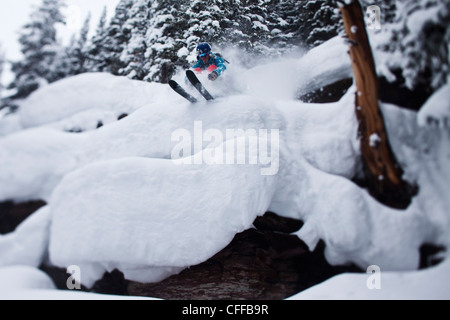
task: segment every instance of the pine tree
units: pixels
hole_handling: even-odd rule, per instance
[[[446,40],[446,35],[450,29],[450,0],[406,1],[399,1],[400,9],[403,9],[400,16],[402,28],[398,34],[402,36],[400,43],[400,49],[406,59],[403,62],[403,73],[408,87],[413,88],[429,82],[434,90],[443,85],[449,72],[448,49],[448,37]],[[418,28],[411,23],[416,16],[426,14],[430,17]]]
[[[103,9],[101,16],[98,23],[96,31],[94,35],[91,40],[91,42],[86,50],[87,58],[85,64],[87,70],[93,72],[97,72],[105,70],[107,66],[105,65],[106,63],[105,50],[103,50],[103,44],[107,36],[107,20],[106,22],[107,14],[107,9],[106,5]]]
[[[147,0],[137,0],[130,9],[129,16],[123,27],[124,30],[131,35],[129,40],[124,47],[120,59],[125,67],[119,71],[121,75],[125,75],[130,78],[142,80],[144,76],[145,53],[147,48],[145,38],[148,25],[148,17],[149,19],[151,1]]]
[[[266,50],[270,35],[269,25],[267,25],[268,19],[267,4],[261,0],[253,1],[245,0],[247,1],[242,1],[238,11],[233,12],[232,18],[235,23],[234,28],[234,39],[223,39],[227,42],[231,41],[237,41],[238,48],[245,51],[250,55],[266,55],[270,54]],[[246,61],[247,64],[250,61]]]
[[[179,50],[185,46],[186,40],[183,35],[184,31],[188,28],[188,22],[184,16],[189,1],[163,0],[158,1],[152,1],[149,8],[147,32],[145,36],[145,44],[146,48],[145,57],[145,63],[143,67],[146,81],[153,81],[166,82],[175,71],[176,67],[182,65],[187,67],[186,59],[179,54]]]
[[[167,81],[178,68],[188,68],[195,60],[195,48],[199,42],[210,42],[215,51],[233,47],[247,53],[242,55],[240,63],[249,66],[256,61],[255,56],[269,58],[283,55],[284,53],[305,43],[309,46],[316,45],[336,35],[340,27],[340,20],[332,0],[287,1],[271,0],[207,0],[199,1],[177,0],[122,0],[116,10],[116,14],[106,32],[102,29],[93,39],[89,59],[89,71],[104,71],[146,81]]]
[[[153,5],[147,36],[147,53],[148,61],[144,68],[147,75],[145,79],[153,81],[161,81],[161,69],[171,75],[177,67],[187,68],[193,63],[192,59],[195,48],[199,42],[208,42],[212,44],[214,49],[219,51],[225,48],[234,47],[247,53],[242,55],[240,63],[251,65],[254,55],[265,56],[278,55],[280,50],[288,50],[286,38],[281,35],[282,31],[274,29],[279,27],[281,19],[278,12],[272,10],[271,3],[279,1],[256,0],[250,1],[227,0],[187,1],[175,1],[165,0]],[[296,1],[287,1],[292,5]],[[275,47],[277,40],[280,45]],[[283,26],[289,24],[285,21]]]
[[[71,50],[70,54],[69,54],[73,61],[71,67],[70,74],[73,75],[79,74],[87,71],[86,65],[87,55],[87,46],[86,48],[89,32],[91,15],[89,13],[88,15],[81,30],[80,29],[80,34],[78,38],[75,43],[75,45]]]
[[[223,35],[221,31],[223,30],[219,22],[226,16],[226,7],[224,3],[212,0],[208,1],[187,2],[185,13],[180,17],[187,22],[187,28],[184,29],[183,38],[187,39],[191,36],[190,41],[187,45],[192,46],[194,40],[195,43],[208,41],[211,42],[217,42],[221,39]]]
[[[121,54],[131,37],[130,30],[124,27],[129,15],[130,10],[136,0],[121,0],[116,8],[115,13],[107,29],[107,36],[101,44],[99,49],[100,55],[104,57],[103,68],[99,71],[106,71],[119,76],[121,70],[125,65],[120,59]]]
[[[98,72],[108,72],[118,76],[121,70],[125,65],[120,59],[123,50],[131,37],[131,35],[128,29],[124,28],[124,26],[129,16],[129,11],[136,0],[120,0],[115,10],[115,13],[107,27],[106,24],[106,7],[104,10],[95,34],[88,49],[88,58],[86,64],[88,70]]]
[[[378,48],[401,58],[390,61],[388,66],[394,74],[403,78],[398,80],[403,81],[408,88],[412,90],[419,89],[430,94],[446,83],[450,68],[449,54],[450,32],[450,0],[397,0],[395,8],[396,14],[391,23],[384,26],[382,31],[390,34],[387,41]]]
[[[307,47],[314,47],[339,34],[339,32],[343,30],[340,13],[337,9],[336,1],[332,0],[311,0],[307,1],[301,1],[298,8],[299,18],[295,23],[298,28],[298,34]]]
[[[5,53],[3,50],[1,42],[0,45],[0,100],[2,96],[2,92],[4,88],[3,81],[3,76],[4,66],[6,62],[6,58]]]
[[[51,82],[58,78],[54,73],[53,68],[58,51],[61,49],[61,45],[57,42],[56,33],[56,24],[65,22],[61,10],[63,3],[59,0],[43,0],[40,6],[33,11],[30,17],[31,21],[23,26],[19,40],[22,47],[23,60],[13,63],[12,70],[15,74],[15,78],[11,86],[17,89],[17,97],[25,97],[38,88],[41,83]]]
[[[65,48],[57,55],[55,67],[55,74],[57,74],[57,78],[60,79],[70,76],[79,74],[88,71],[87,65],[86,65],[88,57],[87,48],[86,44],[87,44],[89,30],[90,18],[90,14],[88,14],[83,26],[80,31],[79,36],[73,35],[69,44],[68,47]]]

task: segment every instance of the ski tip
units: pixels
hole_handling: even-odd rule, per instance
[[[186,70],[186,76],[189,78],[197,78],[197,77],[194,71],[189,69],[190,70]]]
[[[169,82],[168,83],[171,88],[176,91],[179,91],[181,87],[178,83],[179,82],[177,82],[173,80],[169,80]]]

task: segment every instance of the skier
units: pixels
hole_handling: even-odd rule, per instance
[[[209,72],[208,77],[209,80],[214,81],[226,70],[225,60],[219,54],[215,53],[217,54],[212,53],[211,46],[207,43],[200,43],[197,47],[197,51],[198,55],[197,57],[198,61],[192,68],[196,73],[200,73],[205,70]]]
[[[227,69],[224,63],[230,63],[218,53],[212,53],[211,46],[207,43],[200,43],[197,47],[197,56],[198,62],[190,69],[186,71],[185,83],[192,85],[207,101],[214,100],[214,96],[210,94],[194,73],[200,73],[204,71],[208,71],[208,80],[214,81]],[[177,93],[192,103],[198,102],[196,98],[190,94],[172,78],[169,82],[170,87]]]

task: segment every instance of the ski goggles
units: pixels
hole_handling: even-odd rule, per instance
[[[204,53],[198,52],[198,57],[200,57],[201,58],[209,55],[209,53]]]

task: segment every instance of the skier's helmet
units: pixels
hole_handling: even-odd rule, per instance
[[[209,44],[207,43],[200,43],[197,47],[197,53],[199,57],[203,57],[210,54],[211,52],[211,48]]]

